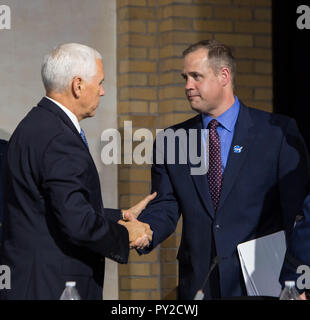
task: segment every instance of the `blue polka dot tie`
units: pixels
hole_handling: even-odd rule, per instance
[[[222,184],[222,178],[221,157],[220,140],[216,129],[219,125],[219,122],[214,119],[210,121],[208,126],[209,130],[209,167],[207,175],[210,193],[213,204],[216,213],[218,206],[221,192]]]
[[[87,147],[88,148],[89,148],[88,145],[87,140],[85,134],[85,133],[81,127],[81,129],[80,134],[82,139],[84,143]]]

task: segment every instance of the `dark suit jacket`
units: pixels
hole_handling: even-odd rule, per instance
[[[9,142],[6,187],[5,193],[7,198],[3,229],[3,250],[0,263],[11,267],[11,290],[0,290],[0,294],[3,299],[59,299],[67,281],[76,281],[78,291],[83,299],[101,299],[104,274],[104,258],[108,257],[120,263],[127,263],[129,251],[129,239],[127,230],[116,222],[120,217],[120,210],[104,209],[102,201],[98,174],[91,155],[71,121],[61,109],[48,99],[43,98],[37,107],[33,108],[17,127]]]
[[[1,139],[0,142],[0,240],[1,242],[2,234],[2,226],[3,208],[3,181],[5,172],[4,171],[4,163],[7,147],[7,141]]]
[[[284,288],[284,282],[288,280],[296,282],[297,289],[301,292],[305,291],[305,289],[309,289],[309,280],[305,281],[305,279],[309,279],[310,265],[310,198],[309,194],[305,199],[303,207],[302,217],[296,224],[287,244],[287,250],[283,266],[281,271],[280,282]],[[306,273],[302,269],[306,267],[303,266],[308,266]],[[299,266],[301,266],[302,270],[297,270]]]
[[[192,299],[197,291],[202,285],[210,266],[212,242],[215,246],[217,255],[223,258],[219,266],[220,289],[221,297],[244,296],[246,292],[237,252],[237,244],[284,229],[289,234],[292,229],[296,215],[300,213],[308,185],[308,156],[305,145],[294,120],[284,116],[272,114],[255,109],[248,108],[241,103],[232,144],[223,177],[223,183],[218,210],[215,214],[210,195],[206,175],[190,175],[191,164],[167,164],[166,154],[164,164],[153,164],[152,169],[152,192],[156,190],[159,194],[140,216],[139,220],[149,223],[154,233],[152,245],[142,253],[147,253],[169,236],[175,230],[180,214],[183,218],[182,238],[177,257],[179,261],[179,299]],[[185,129],[187,133],[191,129],[201,130],[202,126],[201,114],[171,128],[174,130]],[[206,298],[210,298],[210,288],[208,283],[205,288]],[[243,146],[242,150],[239,154],[233,150],[236,145]],[[179,150],[176,143],[175,154],[177,155]],[[169,145],[170,151],[174,147]]]

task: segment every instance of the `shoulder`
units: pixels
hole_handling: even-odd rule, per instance
[[[8,142],[5,140],[0,139],[0,163],[2,166],[2,160],[5,156],[6,152],[7,152]]]
[[[296,121],[292,118],[288,116],[271,112],[264,111],[256,108],[246,106],[243,104],[241,104],[241,108],[245,108],[248,112],[253,122],[259,126],[279,127],[284,128],[288,126],[290,124],[296,124]]]
[[[13,133],[10,140],[8,151],[8,155],[12,157],[16,156],[16,154],[31,154],[36,158],[38,162],[41,161],[43,154],[53,146],[53,141],[57,142],[58,145],[62,140],[68,149],[70,149],[77,139],[71,129],[54,113],[39,106],[37,106],[32,108],[32,109],[19,124]]]
[[[32,108],[32,109],[26,116],[19,124],[12,136],[16,139],[21,139],[26,142],[33,143],[33,141],[40,142],[45,142],[62,133],[66,130],[66,126],[61,119],[51,112],[39,106],[37,106]]]
[[[201,118],[201,114],[199,114],[187,120],[177,124],[171,126],[167,128],[164,130],[171,129],[175,131],[179,129],[185,129],[196,128],[200,126],[201,126],[202,122]]]
[[[50,131],[51,127],[54,130],[61,130],[63,121],[55,114],[46,109],[39,106],[37,106],[32,108],[32,109],[22,121],[24,125],[36,123],[36,125],[31,127],[35,131],[40,131],[44,132],[46,131]],[[30,129],[29,127],[26,128]]]
[[[0,157],[7,149],[8,145],[8,141],[1,139],[0,140]]]
[[[0,148],[3,148],[7,146],[8,142],[7,140],[0,139]]]

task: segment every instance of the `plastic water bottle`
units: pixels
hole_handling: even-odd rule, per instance
[[[295,282],[293,281],[285,281],[285,286],[280,295],[279,300],[301,300],[299,292],[296,290],[295,286]]]
[[[60,300],[81,300],[81,298],[76,288],[76,282],[72,281],[68,281],[70,282],[66,282],[66,286],[60,298]]]

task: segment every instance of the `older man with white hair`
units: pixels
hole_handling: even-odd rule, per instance
[[[125,223],[120,220],[122,216],[138,215],[141,211],[155,195],[150,195],[133,207],[127,210],[107,209],[103,207],[98,173],[89,151],[85,135],[80,126],[80,120],[94,116],[101,97],[106,93],[103,87],[104,69],[100,54],[95,50],[84,45],[71,43],[59,46],[45,57],[42,67],[42,77],[47,95],[28,114],[20,123],[10,139],[7,155],[7,170],[5,187],[6,203],[3,227],[3,244],[0,256],[0,264],[9,266],[11,271],[11,290],[0,290],[0,298],[5,299],[59,299],[66,281],[75,281],[82,299],[102,299],[105,256],[121,263],[127,263],[130,246],[144,247],[151,239],[152,233],[148,225],[134,219]]]

